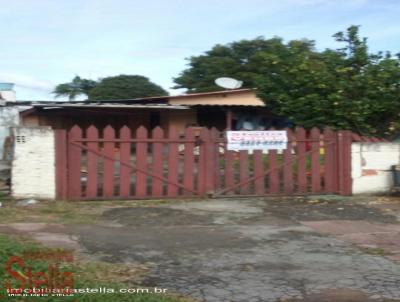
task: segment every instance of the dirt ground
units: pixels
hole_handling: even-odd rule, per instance
[[[110,263],[123,263],[142,268],[143,274],[128,276],[138,283],[147,286],[157,286],[192,297],[199,301],[232,301],[236,302],[247,301],[335,302],[400,301],[400,198],[365,197],[351,198],[321,196],[312,198],[272,199],[251,198],[247,199],[223,199],[163,202],[117,203],[76,204],[70,211],[76,211],[74,215],[63,212],[62,216],[35,216],[35,211],[43,212],[43,204],[29,210],[29,221],[20,215],[17,220],[0,225],[0,232],[27,235],[49,246],[73,249],[85,257]],[[86,216],[77,218],[78,212],[83,212]]]

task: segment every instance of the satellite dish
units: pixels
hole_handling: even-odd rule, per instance
[[[215,80],[215,84],[221,87],[228,89],[237,89],[241,87],[243,83],[243,82],[232,78],[226,77],[220,77]]]

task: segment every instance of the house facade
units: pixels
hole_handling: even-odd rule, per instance
[[[229,129],[244,129],[249,130],[266,129],[271,127],[284,128],[288,122],[274,115],[267,109],[264,102],[256,96],[255,89],[236,89],[223,91],[171,96],[164,96],[125,100],[85,101],[63,102],[44,102],[30,103],[31,108],[21,112],[21,125],[26,126],[50,126],[54,129],[69,129],[74,125],[86,128],[92,124],[99,128],[103,128],[107,125],[112,125],[116,130],[126,125],[133,130],[142,125],[149,129],[159,126],[165,129],[176,128],[181,132],[187,127],[214,127],[220,130]]]

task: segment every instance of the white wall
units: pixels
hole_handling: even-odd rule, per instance
[[[352,143],[352,175],[353,185],[352,183],[353,194],[374,193],[380,193],[389,192],[393,184],[392,174],[390,170],[392,165],[396,165],[400,164],[400,144],[398,143],[370,142],[372,143]]]
[[[13,197],[18,198],[24,198],[31,197],[41,199],[55,199],[55,142],[53,130],[49,127],[20,127],[12,129],[14,138],[14,155],[12,163],[11,189]]]
[[[0,159],[3,159],[4,146],[5,141],[6,137],[10,136],[10,127],[14,127],[18,126],[19,122],[19,112],[17,107],[12,107],[8,106],[4,107],[0,106]]]

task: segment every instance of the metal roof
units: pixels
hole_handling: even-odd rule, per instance
[[[32,107],[37,108],[49,109],[66,108],[116,108],[127,109],[131,108],[138,109],[189,109],[189,106],[180,105],[158,104],[120,104],[101,102],[94,103],[92,102],[69,103],[63,103],[53,102],[51,103],[43,103],[31,104]]]

